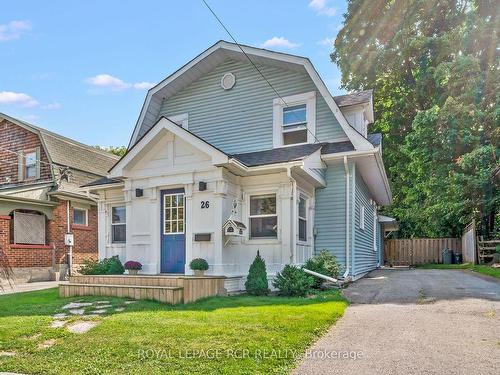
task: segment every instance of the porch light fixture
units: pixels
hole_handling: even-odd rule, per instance
[[[207,183],[203,181],[200,181],[199,184],[199,191],[206,191],[207,189]]]
[[[135,196],[138,197],[142,197],[143,195],[143,189],[138,188],[136,189],[135,190]]]

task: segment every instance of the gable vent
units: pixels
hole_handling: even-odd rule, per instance
[[[235,86],[236,80],[235,75],[231,73],[227,73],[223,75],[223,76],[220,83],[222,88],[225,90],[228,90]]]

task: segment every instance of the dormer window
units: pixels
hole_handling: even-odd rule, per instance
[[[273,104],[273,145],[275,148],[310,143],[314,143],[316,108],[316,94],[315,91],[312,92],[274,99]]]

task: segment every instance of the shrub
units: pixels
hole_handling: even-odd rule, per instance
[[[266,267],[264,259],[260,255],[259,251],[257,251],[257,254],[253,262],[250,267],[245,286],[247,293],[251,295],[267,295],[269,292],[269,287],[268,283]]]
[[[306,274],[302,269],[292,265],[286,265],[282,271],[277,274],[273,282],[273,286],[279,290],[279,294],[285,296],[299,296],[303,297],[309,294],[311,289],[314,284],[314,278]]]
[[[100,261],[88,260],[90,261],[85,261],[83,267],[78,271],[84,275],[105,275],[124,274],[125,270],[117,255],[112,257],[104,259]]]
[[[209,266],[208,262],[205,259],[201,258],[195,258],[190,262],[189,266],[191,270],[199,270],[204,271],[208,270]]]
[[[330,277],[337,278],[340,271],[340,266],[337,261],[334,255],[332,255],[328,250],[324,249],[320,251],[320,253],[306,261],[303,267],[307,269]],[[314,287],[319,288],[325,280],[318,277],[314,277],[315,282]]]
[[[124,268],[128,270],[142,270],[142,265],[140,262],[134,261],[128,261],[124,264]]]

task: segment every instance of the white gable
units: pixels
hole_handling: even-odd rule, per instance
[[[227,163],[228,157],[223,153],[166,118],[162,118],[113,168],[110,172],[110,178],[123,177],[145,177],[167,175],[211,169],[216,165]]]

